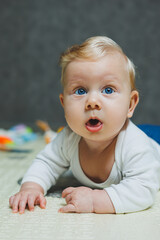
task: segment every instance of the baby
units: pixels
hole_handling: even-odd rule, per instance
[[[46,207],[46,201],[44,196],[49,188],[55,184],[60,175],[70,167],[74,176],[81,182],[83,186],[74,188],[72,187],[67,188],[62,192],[62,196],[66,201],[66,206],[60,207],[59,212],[96,213],[123,213],[139,211],[150,207],[153,203],[160,186],[160,145],[150,138],[137,127],[130,120],[139,101],[139,95],[135,85],[135,70],[133,64],[118,45],[112,40],[106,37],[98,37],[88,38],[83,44],[74,46],[70,48],[61,56],[60,61],[62,69],[62,77],[63,93],[60,94],[60,101],[64,109],[65,116],[68,126],[63,129],[52,142],[47,145],[44,150],[40,152],[23,178],[22,185],[20,191],[11,197],[9,201],[14,213],[24,213],[26,206],[32,211],[35,205],[40,205],[41,209]]]

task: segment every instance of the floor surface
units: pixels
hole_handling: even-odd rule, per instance
[[[34,240],[38,239],[49,240],[53,239],[58,240],[62,239],[67,240],[105,240],[103,239],[112,240],[152,240],[160,240],[160,191],[157,195],[156,201],[153,207],[147,210],[140,212],[128,214],[106,215],[108,214],[63,214],[57,212],[61,205],[65,203],[58,192],[54,194],[50,194],[46,197],[47,201],[47,206],[45,210],[41,210],[37,205],[34,212],[25,211],[25,214],[13,214],[8,203],[9,196],[15,193],[19,190],[19,186],[18,182],[23,176],[26,170],[31,163],[35,155],[43,148],[44,144],[43,139],[40,139],[34,142],[31,142],[25,146],[27,149],[31,149],[32,153],[12,153],[0,152],[0,229],[0,240]],[[64,179],[61,180],[60,185],[63,183]]]

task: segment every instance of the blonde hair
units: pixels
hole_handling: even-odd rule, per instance
[[[64,85],[64,77],[65,71],[69,63],[75,60],[83,60],[81,59],[90,60],[96,60],[109,54],[116,51],[123,55],[126,61],[130,79],[131,89],[134,90],[136,89],[135,84],[135,67],[133,63],[125,54],[120,46],[110,38],[103,36],[97,36],[89,38],[81,44],[79,45],[74,45],[66,50],[60,57],[60,61],[59,62],[62,69],[61,76],[61,82],[63,87]]]

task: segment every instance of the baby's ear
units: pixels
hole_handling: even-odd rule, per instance
[[[132,117],[135,109],[139,101],[139,95],[138,91],[134,90],[131,92],[130,100],[130,104],[128,112],[127,117],[130,118]]]
[[[59,97],[62,107],[64,107],[64,95],[61,93],[59,96]]]

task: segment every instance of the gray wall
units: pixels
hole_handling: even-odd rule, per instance
[[[160,51],[160,1],[152,0],[4,0],[0,0],[0,102],[0,127],[6,127],[21,122],[32,125],[38,119],[42,119],[48,121],[55,128],[65,123],[63,115],[63,110],[60,105],[58,96],[61,91],[60,81],[60,69],[58,65],[59,55],[68,47],[76,43],[80,43],[89,37],[96,35],[105,35],[112,38],[119,44],[133,61],[137,67],[137,86],[140,92],[140,102],[133,118],[134,122],[138,124],[143,123],[160,124]]]

